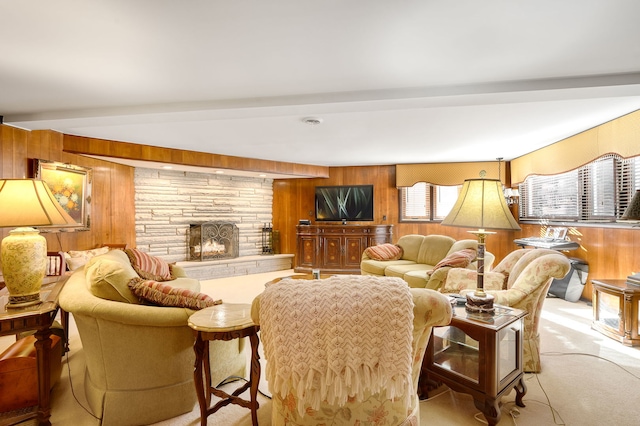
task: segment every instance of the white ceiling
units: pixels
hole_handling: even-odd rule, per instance
[[[329,166],[466,161],[509,160],[640,108],[640,3],[636,0],[542,0],[526,2],[484,0],[348,1],[260,0],[135,0],[88,1],[84,0],[1,0],[0,5],[0,113],[7,124],[29,129],[51,129],[70,134],[235,156]],[[304,125],[302,117],[321,117],[322,125]]]

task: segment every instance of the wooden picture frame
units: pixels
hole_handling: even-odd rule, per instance
[[[551,238],[557,240],[562,240],[566,239],[567,229],[566,227],[548,227],[546,230],[545,238]]]
[[[33,174],[34,178],[43,180],[47,185],[56,199],[62,207],[77,223],[73,225],[56,225],[38,228],[55,229],[71,231],[76,231],[87,230],[90,228],[90,218],[92,170],[84,167],[52,161],[39,159],[33,160]]]

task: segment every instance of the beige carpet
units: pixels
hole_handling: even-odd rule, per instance
[[[524,398],[526,408],[514,407],[514,391],[503,398],[501,425],[539,426],[544,425],[597,426],[606,425],[627,426],[638,425],[638,390],[640,386],[640,349],[626,347],[590,329],[591,307],[583,302],[572,303],[549,297],[545,302],[541,325],[543,372],[537,375],[529,374],[525,376],[528,391]],[[72,321],[70,332],[70,346],[69,363],[64,362],[62,377],[52,392],[52,425],[98,425],[99,421],[95,419],[82,408],[87,406],[83,393],[84,356],[75,325]],[[468,395],[453,392],[444,386],[428,400],[421,402],[421,425],[480,425],[486,423]],[[230,303],[249,303],[264,287],[264,283],[276,277],[290,275],[292,271],[279,272],[207,281],[202,282],[202,291]],[[208,425],[247,426],[251,424],[249,410],[236,406],[228,406],[208,418]],[[166,426],[200,425],[197,403],[192,412],[156,424]],[[268,426],[270,422],[270,400],[260,395],[259,421],[261,425]],[[11,337],[0,338],[0,349],[11,343]],[[71,370],[71,380],[77,401],[72,394],[67,367]],[[262,392],[268,393],[267,384],[263,381],[259,387]]]

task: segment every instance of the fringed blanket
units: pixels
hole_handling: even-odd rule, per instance
[[[365,392],[376,393],[386,391],[389,398],[411,398],[412,390],[411,372],[412,362],[413,302],[407,283],[399,278],[364,276],[343,276],[320,280],[302,280],[286,279],[267,287],[261,296],[260,311],[261,334],[267,363],[266,374],[270,390],[284,398],[292,391],[297,398],[299,414],[303,416],[305,405],[317,410],[323,401],[333,405],[344,405],[348,398],[362,398]]]

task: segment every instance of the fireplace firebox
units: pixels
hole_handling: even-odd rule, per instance
[[[199,261],[223,259],[228,258],[235,258],[239,256],[239,234],[237,226],[233,222],[215,221],[198,224],[191,224],[189,228],[188,243],[189,241],[189,260],[195,260]]]

